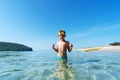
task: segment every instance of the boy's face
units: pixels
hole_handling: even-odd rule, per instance
[[[59,35],[59,37],[58,35],[59,39],[64,40],[65,36],[66,35]]]
[[[58,33],[58,37],[60,40],[64,40],[64,39],[66,35],[64,31],[59,31]]]

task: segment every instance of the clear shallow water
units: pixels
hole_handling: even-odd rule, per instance
[[[56,58],[56,53],[52,51],[35,51],[33,52],[0,52],[0,80],[120,80],[120,53],[118,52],[90,52],[86,53],[78,52],[74,51],[70,53],[68,53],[68,62],[62,61],[58,61],[54,58]]]

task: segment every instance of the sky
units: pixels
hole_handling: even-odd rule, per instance
[[[80,48],[98,46],[106,46],[113,42],[120,42],[120,0],[0,0],[0,41],[3,42],[11,42],[23,44],[31,47],[35,50],[52,50],[51,45],[54,44],[59,40],[57,36],[58,31],[62,29],[66,31],[66,40],[73,44],[74,48]]]

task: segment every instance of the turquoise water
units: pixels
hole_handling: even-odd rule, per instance
[[[70,53],[68,53],[68,62],[64,61],[58,61],[54,58],[56,58],[56,53],[52,51],[34,51],[32,52],[0,52],[0,80],[120,80],[120,53],[118,52],[90,52],[86,53],[78,52],[74,51]]]

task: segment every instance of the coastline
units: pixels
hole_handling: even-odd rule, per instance
[[[120,52],[120,46],[98,46],[100,47],[96,47],[84,48],[79,48],[74,50],[76,50],[84,52],[95,51],[111,51]]]
[[[120,52],[120,46],[107,46],[103,47],[100,51],[113,51]]]

